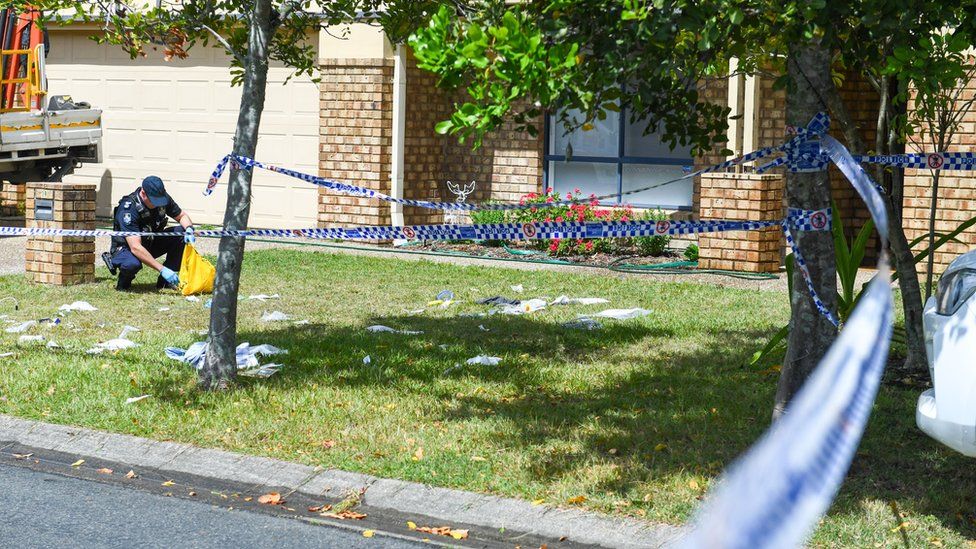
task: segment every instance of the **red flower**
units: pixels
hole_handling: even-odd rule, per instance
[[[528,199],[532,199],[536,198],[536,193],[532,192],[531,192],[524,196]]]
[[[556,223],[557,222],[563,222],[564,220],[565,219],[561,216],[559,216],[555,218]]]
[[[572,200],[573,196],[572,193],[567,193],[566,195],[566,199],[568,200]]]
[[[549,194],[553,193],[553,189],[552,187],[548,187],[546,190],[546,193]]]
[[[592,241],[587,241],[585,244],[585,248],[588,252],[593,250],[594,245]]]
[[[554,197],[552,196],[547,196],[546,201],[546,203],[551,203],[554,201]]]
[[[583,212],[580,212],[579,216],[578,214],[578,220],[579,222],[583,222],[585,219],[585,215]]]
[[[550,242],[549,249],[552,253],[558,251],[559,245],[559,241],[558,239],[554,239]]]
[[[531,209],[530,207],[530,211],[533,213],[537,212],[538,209],[536,207],[532,207]]]
[[[624,221],[625,222],[629,220],[629,218],[625,213],[623,216],[622,214],[620,221]]]
[[[552,222],[552,217],[550,216],[546,216],[544,221],[547,222]]]
[[[574,190],[575,195],[576,194],[580,194],[582,192],[580,188],[576,187]]]

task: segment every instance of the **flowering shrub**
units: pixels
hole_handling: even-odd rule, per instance
[[[549,188],[543,193],[528,193],[520,199],[520,205],[547,204],[566,201],[571,203],[545,207],[531,207],[521,210],[511,210],[506,213],[506,222],[533,223],[572,221],[579,222],[604,221],[626,221],[636,219],[665,219],[663,212],[646,212],[637,217],[631,205],[609,208],[601,206],[594,195],[584,198],[580,189],[576,188],[573,192],[560,195]],[[551,255],[556,256],[581,255],[591,255],[597,253],[609,253],[635,245],[643,255],[661,255],[671,238],[663,235],[637,239],[552,239],[539,245]]]

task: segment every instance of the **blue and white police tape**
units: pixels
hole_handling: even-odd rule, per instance
[[[720,220],[698,221],[667,221],[641,220],[594,222],[543,222],[460,225],[372,226],[292,229],[195,230],[196,237],[260,237],[309,238],[343,240],[475,240],[580,239],[619,238],[664,235],[672,236],[725,231],[747,231],[786,225],[799,230],[826,230],[830,225],[830,209],[809,211],[791,210],[786,220],[754,221]],[[173,232],[143,232],[49,228],[0,227],[0,236],[119,237],[135,236],[172,237],[183,235]]]
[[[830,505],[842,483],[863,433],[881,378],[889,349],[894,310],[887,254],[882,252],[877,275],[865,291],[839,337],[789,405],[785,413],[739,461],[730,467],[696,515],[692,529],[681,541],[682,547],[715,549],[728,548],[753,549],[795,547],[801,545]],[[840,143],[828,136],[822,136],[823,149],[864,199],[884,244],[887,236],[888,218],[883,199],[877,187],[860,165]]]
[[[212,173],[203,195],[210,196],[229,163],[233,163],[242,168],[247,169],[259,168],[285,175],[347,195],[436,210],[509,210],[552,207],[572,205],[576,202],[571,200],[542,203],[513,204],[497,203],[487,204],[429,201],[398,198],[367,188],[338,182],[290,169],[263,163],[254,159],[239,155],[229,154],[220,161]],[[791,165],[798,166],[803,162],[814,158],[808,151],[808,141],[826,132],[829,128],[829,118],[826,114],[820,113],[812,119],[808,126],[797,130],[797,135],[780,146],[763,148],[743,156],[707,167],[670,180],[623,192],[592,197],[597,200],[616,199],[620,196],[632,195],[693,178],[705,173],[718,171],[757,160],[779,152],[785,152],[791,159]]]
[[[976,170],[976,153],[970,152],[935,152],[931,153],[911,153],[896,155],[851,155],[856,162],[880,164],[895,167],[939,170],[954,170],[969,171]]]

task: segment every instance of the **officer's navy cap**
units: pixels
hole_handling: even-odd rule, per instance
[[[170,200],[166,192],[163,181],[157,176],[152,175],[145,178],[142,182],[142,188],[154,206],[159,207],[166,206]]]

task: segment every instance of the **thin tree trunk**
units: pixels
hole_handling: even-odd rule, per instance
[[[223,237],[220,241],[216,268],[217,274],[210,319],[210,327],[206,359],[200,373],[200,386],[211,390],[224,388],[236,377],[236,322],[239,285],[245,242],[243,237]],[[235,154],[253,158],[256,148],[261,117],[264,106],[268,70],[269,46],[273,31],[271,22],[272,0],[256,0],[252,12],[241,104],[233,148]],[[252,171],[239,169],[232,164],[229,182],[227,204],[224,219],[224,229],[241,230],[247,228],[250,205]]]
[[[788,347],[777,389],[773,414],[774,419],[785,412],[790,401],[813,371],[836,337],[836,328],[818,312],[797,269],[794,274]],[[817,113],[828,109],[824,99],[832,86],[830,71],[830,52],[816,42],[791,46],[787,65],[789,75],[794,85],[787,97],[787,123],[804,127]],[[829,309],[836,312],[836,267],[832,235],[827,231],[795,231],[794,236],[810,270],[814,288]],[[827,171],[811,173],[788,173],[786,191],[789,207],[808,209],[819,209],[830,207],[830,184]]]

